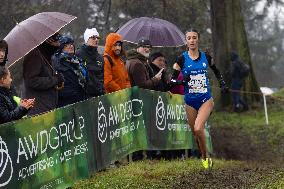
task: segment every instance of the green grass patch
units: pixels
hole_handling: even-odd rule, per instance
[[[113,188],[141,188],[145,189],[166,188],[171,188],[175,186],[175,182],[181,175],[185,175],[192,174],[199,172],[203,173],[206,172],[201,166],[201,163],[199,159],[188,159],[184,161],[180,160],[166,161],[165,160],[155,161],[146,160],[138,162],[134,162],[122,167],[113,169],[109,169],[105,171],[97,173],[90,179],[81,181],[76,184],[73,188],[80,188],[84,189],[91,188],[106,188],[104,189]],[[214,160],[214,167],[218,169],[226,167],[231,167],[235,166],[239,167],[243,163],[238,161],[228,161]]]
[[[280,90],[272,94],[273,97],[278,98],[284,100],[284,88],[281,88]]]
[[[214,112],[211,116],[209,122],[211,126],[213,145],[217,155],[214,161],[214,167],[212,171],[205,171],[202,167],[199,159],[176,160],[171,161],[159,160],[154,161],[146,160],[138,162],[134,162],[118,168],[114,168],[94,174],[91,178],[77,182],[74,187],[79,189],[98,188],[102,189],[117,188],[125,189],[130,188],[149,189],[174,188],[178,189],[183,188],[256,188],[270,188],[268,189],[284,188],[284,166],[282,165],[284,154],[284,107],[280,105],[272,105],[268,107],[269,125],[265,125],[264,109],[250,111],[242,113]],[[227,160],[235,157],[240,160]],[[235,153],[236,156],[229,156]],[[277,157],[283,158],[280,161]],[[226,160],[222,157],[229,158]]]

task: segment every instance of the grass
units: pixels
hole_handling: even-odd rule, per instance
[[[211,126],[213,142],[220,146],[215,147],[216,154],[221,150],[220,154],[224,153],[223,150],[230,154],[229,150],[237,149],[236,154],[247,153],[246,155],[240,156],[239,160],[226,160],[221,157],[215,156],[214,163],[214,169],[210,172],[203,170],[199,159],[192,159],[167,161],[163,160],[159,161],[153,161],[147,160],[131,163],[125,166],[109,169],[95,174],[89,179],[77,182],[74,187],[79,189],[98,188],[102,189],[117,188],[141,188],[145,189],[176,188],[237,188],[267,188],[271,189],[284,188],[284,165],[282,165],[284,154],[284,117],[284,107],[276,104],[268,107],[269,121],[269,125],[265,124],[264,110],[262,109],[241,113],[213,112],[209,122]],[[267,161],[259,161],[257,159],[250,160],[249,156],[262,156]],[[280,160],[274,159],[275,155],[283,158]]]
[[[106,171],[97,173],[90,179],[84,180],[77,182],[74,188],[81,189],[89,189],[93,188],[106,189],[126,189],[130,188],[147,189],[151,189],[174,188],[178,189],[183,188],[236,188],[280,188],[284,186],[284,169],[276,166],[267,165],[263,166],[249,162],[226,160],[222,160],[214,159],[214,169],[210,171],[203,170],[200,164],[200,160],[194,159],[188,159],[184,161],[180,160],[166,161],[154,161],[146,160],[129,164],[129,165],[114,169],[110,169]]]
[[[92,188],[141,188],[145,189],[164,188],[169,188],[173,187],[176,179],[181,175],[190,174],[198,172],[204,172],[200,164],[200,160],[194,159],[188,159],[185,161],[178,160],[168,161],[163,160],[159,161],[154,161],[146,160],[128,164],[130,165],[119,167],[121,168],[112,169],[102,172],[96,174],[90,179],[78,182],[74,188],[85,188],[83,189]],[[234,164],[241,164],[241,162],[234,161],[223,162],[225,161],[215,160],[215,167],[220,168],[226,166],[231,166]]]
[[[279,99],[284,100],[284,88],[281,88],[280,90],[273,94],[271,95],[274,97]]]
[[[209,120],[209,124],[213,126],[217,131],[220,130],[232,129],[236,131],[247,135],[251,138],[253,142],[258,143],[265,138],[265,142],[269,144],[271,149],[278,149],[280,145],[284,145],[284,141],[282,139],[284,135],[284,106],[280,105],[273,105],[268,107],[268,116],[269,124],[267,125],[265,121],[265,115],[263,109],[255,110],[247,112],[239,113],[234,113],[214,112],[212,116],[211,116]]]

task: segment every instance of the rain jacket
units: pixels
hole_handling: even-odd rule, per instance
[[[62,74],[64,77],[64,88],[61,90],[59,90],[58,99],[58,107],[66,106],[66,105],[75,103],[86,99],[86,94],[85,89],[87,77],[86,75],[86,71],[84,67],[82,67],[82,61],[78,57],[71,54],[65,53],[61,53],[59,54],[55,54],[55,56],[53,56],[53,60],[54,68],[57,72]]]
[[[106,93],[110,93],[113,92],[130,87],[130,83],[127,71],[125,68],[125,64],[121,56],[117,56],[114,52],[114,44],[118,41],[122,41],[122,37],[119,34],[115,33],[111,33],[107,36],[106,40],[104,56],[104,80],[104,85]],[[109,56],[112,60],[113,64],[109,61],[107,57],[105,57],[105,56]],[[122,54],[124,54],[124,52],[122,49]]]
[[[147,62],[147,58],[141,54],[136,51],[136,48],[132,50],[128,51],[127,56],[126,67],[130,78],[131,86],[137,86],[142,88],[155,90],[155,87],[159,84],[159,80],[156,78],[154,76],[153,70]]]
[[[44,42],[43,44],[33,50],[25,56],[23,63],[24,90],[23,98],[29,99],[31,98],[35,98],[35,104],[33,108],[28,112],[29,115],[33,115],[48,111],[57,108],[58,92],[55,88],[59,82],[58,78],[55,76],[55,72],[51,65],[51,57],[57,49],[50,45]]]
[[[3,87],[0,87],[0,124],[7,122],[8,122],[22,118],[26,113],[27,115],[28,110],[22,106],[18,106],[16,102],[14,101],[11,90]]]
[[[104,62],[102,57],[98,52],[97,48],[96,47],[88,46],[85,44],[81,46],[81,47],[76,53],[77,56],[81,58],[85,62],[88,72],[88,81],[86,87],[86,92],[88,97],[92,97],[99,96],[104,94]]]

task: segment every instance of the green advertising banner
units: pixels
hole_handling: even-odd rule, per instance
[[[75,180],[89,177],[89,168],[92,164],[91,160],[95,159],[88,156],[94,156],[92,149],[92,141],[88,133],[88,129],[90,115],[83,113],[89,111],[82,111],[81,107],[85,107],[89,103],[83,101],[82,103],[56,110],[40,116],[30,118],[7,124],[1,126],[0,131],[1,156],[0,161],[1,172],[0,177],[0,186],[6,188],[65,188],[72,185]]]
[[[18,121],[0,125],[0,187],[13,189],[18,188],[38,188],[42,189],[53,188],[66,188],[72,186],[74,182],[80,179],[87,178],[92,174],[99,170],[106,168],[110,163],[120,159],[133,152],[140,150],[151,150],[190,149],[194,148],[194,140],[190,129],[187,124],[182,96],[141,89],[136,87],[120,91],[67,106],[39,116],[22,119]],[[212,152],[212,146],[210,136],[208,130],[206,130],[207,144],[208,150]]]
[[[95,129],[93,130],[95,138],[94,143],[94,147],[96,154],[96,158],[98,162],[97,169],[103,169],[113,161],[121,158],[132,152],[143,149],[147,149],[147,142],[145,126],[143,116],[143,101],[136,97],[137,88],[120,91],[106,95],[99,98],[95,98],[93,101],[95,108],[93,112],[93,126]]]

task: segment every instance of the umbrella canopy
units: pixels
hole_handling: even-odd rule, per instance
[[[9,61],[7,67],[12,65],[21,58],[27,54],[32,50],[38,46],[47,39],[77,17],[70,15],[58,12],[43,12],[32,16],[25,20],[17,24],[8,34],[4,39],[7,41],[9,50],[8,59]]]
[[[186,41],[185,40],[185,36],[178,28],[178,27],[168,21],[156,18],[142,17],[138,18],[136,18],[129,21],[120,28],[117,32],[118,33],[122,35],[124,40],[125,41],[137,44],[139,39],[143,38],[148,39],[151,41],[152,46],[157,47],[174,47],[181,46],[185,45]]]

